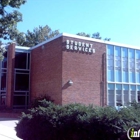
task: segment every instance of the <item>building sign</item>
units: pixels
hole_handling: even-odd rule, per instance
[[[95,49],[93,49],[93,44],[83,42],[79,42],[71,40],[66,40],[66,48],[64,49],[68,50],[82,52],[87,53],[91,53],[89,54],[95,53]]]

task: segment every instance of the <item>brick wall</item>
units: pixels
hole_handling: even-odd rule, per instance
[[[51,96],[51,98],[55,100],[55,103],[60,104],[78,103],[91,104],[102,106],[106,104],[106,53],[106,48],[105,44],[96,42],[62,36],[44,45],[44,49],[42,46],[32,50],[31,55],[31,97],[32,99],[42,94],[46,94]],[[93,48],[95,49],[95,53],[91,54],[79,52],[65,50],[66,42],[67,39],[77,41],[93,44]],[[73,81],[73,85],[69,87],[68,83],[69,79]]]
[[[44,44],[44,48],[41,46],[33,50],[32,49],[31,56],[31,95],[31,99],[32,99],[41,95],[42,94],[46,94],[50,96],[57,104],[61,104],[62,100],[62,95],[61,97],[62,91],[61,92],[62,82],[62,42],[62,38],[60,37],[46,44]]]
[[[90,104],[99,105],[103,105],[105,100],[101,98],[105,98],[105,94],[103,89],[105,84],[105,63],[105,59],[104,55],[106,50],[106,48],[105,44],[94,42],[84,40],[80,40],[75,38],[63,37],[63,42],[64,42],[68,39],[71,40],[75,41],[79,41],[93,44],[93,48],[95,49],[95,53],[91,54],[82,53],[71,51],[63,50],[62,61],[62,87],[63,85],[62,94],[62,104],[75,103],[83,103],[87,105]],[[73,81],[73,85],[71,86],[67,86],[68,79]],[[63,47],[65,47],[65,43],[64,43],[63,43]]]
[[[8,60],[6,61],[8,61],[7,66],[7,82],[6,80],[7,84],[6,82],[7,88],[6,103],[6,106],[9,108],[11,108],[13,104],[13,99],[14,85],[14,68],[15,54],[15,45],[14,43],[8,46],[7,56]]]

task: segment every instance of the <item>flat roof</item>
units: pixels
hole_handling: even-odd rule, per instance
[[[32,47],[21,46],[17,46],[16,44],[15,48],[21,50],[30,50],[31,48]],[[1,47],[3,47],[7,48],[9,45],[1,45]]]
[[[36,48],[49,42],[58,38],[62,36],[70,37],[78,39],[83,39],[84,40],[96,42],[101,43],[108,45],[120,46],[123,47],[135,49],[140,49],[140,46],[136,46],[130,45],[119,43],[108,41],[97,39],[92,38],[88,37],[87,37],[76,35],[66,33],[62,33],[58,35],[43,42],[38,44],[39,45],[34,46],[30,48],[32,50]]]
[[[15,46],[16,50],[17,49],[30,50],[31,48],[30,47],[20,46]]]

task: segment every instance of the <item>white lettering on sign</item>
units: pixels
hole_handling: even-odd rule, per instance
[[[76,51],[88,53],[95,53],[95,49],[93,49],[93,44],[83,42],[79,42],[71,40],[66,40],[66,47],[64,47],[68,50],[71,50]]]

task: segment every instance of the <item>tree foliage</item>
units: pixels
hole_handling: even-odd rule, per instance
[[[90,34],[86,34],[85,32],[79,32],[81,33],[77,33],[77,35],[86,37],[90,37]]]
[[[31,101],[31,108],[39,107],[40,106],[45,106],[41,103],[43,103],[42,100],[45,100],[50,102],[54,102],[54,101],[49,95],[45,94],[40,94],[40,95]]]
[[[59,31],[58,30],[52,31],[52,30],[47,24],[46,26],[42,27],[44,26],[40,26],[33,29],[33,31],[29,31],[28,29],[27,33],[20,32],[15,38],[15,42],[16,41],[18,45],[22,46],[26,46],[31,47],[36,45],[55,36],[59,34]]]
[[[4,54],[6,51],[5,47],[2,46],[0,42],[0,60],[1,62],[4,58]]]
[[[92,38],[99,39],[103,38],[101,37],[99,32],[96,33],[93,33],[92,36]]]
[[[140,106],[138,105],[131,105],[133,106],[127,108],[123,108],[119,111],[112,107],[100,107],[86,106],[79,104],[71,104],[63,106],[53,104],[52,102],[47,102],[46,100],[42,100],[41,102],[40,100],[40,106],[33,108],[26,113],[23,113],[23,114],[19,122],[16,127],[17,136],[25,140],[35,140],[33,139],[40,140],[119,140],[127,140],[127,130],[131,127],[138,129],[140,128]]]
[[[18,31],[17,28],[17,24],[18,22],[22,21],[22,14],[16,9],[19,9],[21,5],[25,3],[27,1],[25,0],[0,0],[0,38],[7,39],[13,39],[16,35]]]
[[[99,32],[93,33],[92,36],[89,34],[84,33],[86,32],[81,32],[77,33],[77,35],[87,37],[98,39],[102,39],[102,37],[101,37]],[[111,39],[112,38],[107,38],[107,37],[103,39],[106,41],[110,41]]]

